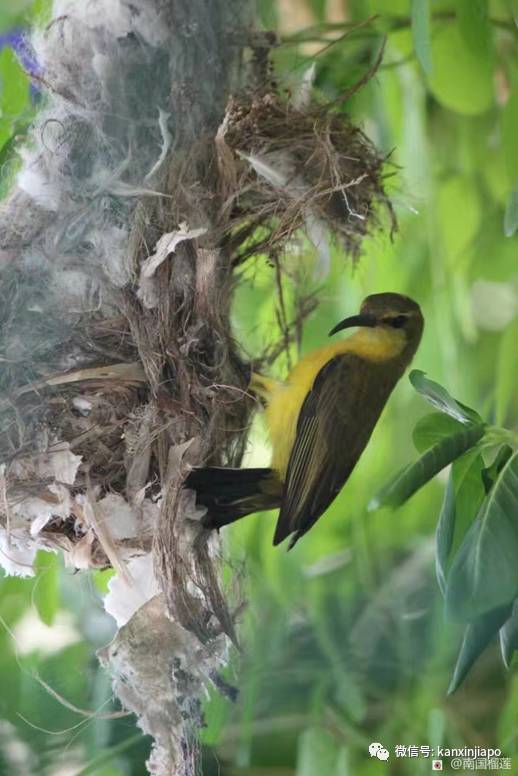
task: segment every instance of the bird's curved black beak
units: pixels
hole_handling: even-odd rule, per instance
[[[367,314],[359,314],[347,318],[338,323],[330,332],[328,336],[331,336],[340,331],[346,328],[357,327],[375,327],[377,324],[377,320],[373,315]]]

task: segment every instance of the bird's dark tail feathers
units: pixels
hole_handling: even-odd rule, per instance
[[[246,468],[240,469],[213,467],[192,469],[183,485],[197,492],[197,504],[207,507],[207,512],[202,521],[207,528],[219,528],[235,521],[253,512],[272,509],[280,507],[282,498],[282,484],[272,469],[266,468]]]

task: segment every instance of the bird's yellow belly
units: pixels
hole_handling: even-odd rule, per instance
[[[295,440],[296,431],[299,412],[306,395],[299,385],[287,385],[279,388],[275,393],[266,411],[266,416],[272,448],[272,455],[271,466],[279,475],[280,479],[284,481],[290,454]]]
[[[284,481],[292,448],[295,440],[298,418],[302,405],[313,385],[316,376],[322,367],[337,354],[337,348],[334,344],[309,354],[297,364],[288,377],[286,383],[278,385],[270,395],[266,411],[266,417],[272,448],[272,455],[271,466],[279,475]]]

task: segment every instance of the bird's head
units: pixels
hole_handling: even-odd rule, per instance
[[[405,344],[404,350],[413,354],[417,348],[423,331],[424,321],[419,305],[409,297],[395,293],[388,292],[367,296],[362,303],[359,314],[346,318],[336,325],[330,332],[330,336],[346,328],[355,327],[363,327],[376,328],[403,340]]]

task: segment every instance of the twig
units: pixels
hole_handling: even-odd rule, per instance
[[[305,319],[315,310],[318,305],[318,290],[301,300],[299,312],[297,316],[289,324],[288,328],[290,332],[289,345],[296,335],[292,331],[299,331]],[[278,342],[268,347],[258,360],[258,364],[269,366],[274,363],[281,354],[286,349],[286,340],[284,335]]]
[[[370,81],[377,71],[382,61],[386,43],[386,37],[384,37],[380,48],[374,62],[361,78],[334,101],[334,105],[341,105],[357,92]]]

